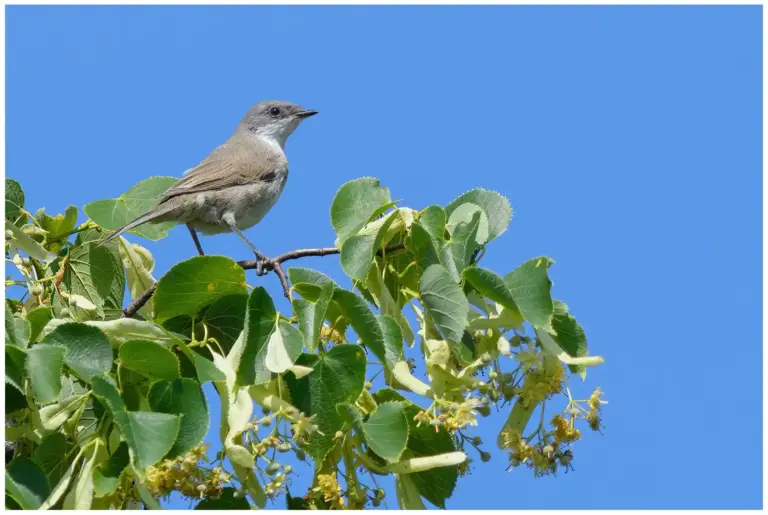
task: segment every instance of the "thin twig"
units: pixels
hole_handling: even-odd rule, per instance
[[[296,250],[282,254],[272,259],[266,260],[262,266],[262,275],[265,275],[271,271],[275,272],[279,279],[286,298],[291,299],[290,288],[287,277],[281,265],[286,261],[298,259],[306,257],[319,257],[338,254],[340,253],[340,249],[332,247],[326,248],[312,248]],[[152,285],[149,289],[144,292],[127,307],[123,311],[124,317],[132,317],[147,303],[154,293],[156,285]],[[237,262],[244,270],[254,269],[258,269],[259,265],[259,260],[247,260]],[[386,249],[380,249],[376,254],[380,256],[405,249],[405,245],[401,243],[390,247]]]

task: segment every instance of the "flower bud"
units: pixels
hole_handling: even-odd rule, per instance
[[[266,473],[271,476],[278,472],[280,468],[280,464],[276,461],[272,461],[267,467],[266,469]]]
[[[7,230],[5,233],[5,237],[6,241],[14,239],[14,234],[11,230]]]
[[[483,444],[482,440],[480,437],[476,436],[471,439],[472,444],[478,446]]]
[[[283,468],[283,470],[286,475],[291,473],[292,471],[292,466],[288,465],[285,465]]]
[[[278,452],[284,453],[289,451],[293,448],[289,442],[281,442],[277,447]]]
[[[552,454],[554,451],[554,450],[553,446],[549,445],[543,446],[542,453],[548,456]]]
[[[40,284],[35,284],[31,286],[29,290],[31,295],[35,297],[39,297],[41,296],[43,292],[43,288]]]
[[[306,458],[306,452],[301,449],[297,449],[295,453],[296,456],[298,460],[304,461]]]
[[[365,381],[364,386],[365,389],[367,390],[371,390],[372,388],[372,383],[369,381]]]
[[[67,318],[70,316],[70,312],[68,308],[64,307],[65,308],[62,308],[60,312],[60,316],[63,318]]]
[[[487,417],[490,416],[491,412],[490,406],[486,405],[484,405],[477,408],[476,409],[483,417]]]
[[[270,427],[272,422],[270,418],[265,418],[261,420],[260,423],[263,427]]]
[[[487,452],[484,451],[480,453],[481,461],[483,462],[487,462],[491,460],[491,454]]]

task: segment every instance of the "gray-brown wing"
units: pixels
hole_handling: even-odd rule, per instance
[[[251,143],[237,140],[231,140],[216,149],[204,160],[198,165],[189,171],[159,199],[161,203],[171,198],[181,195],[221,189],[244,184],[249,184],[258,180],[269,180],[270,171],[274,169],[277,157],[264,149]]]

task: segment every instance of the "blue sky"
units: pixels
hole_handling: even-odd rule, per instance
[[[489,246],[484,265],[505,273],[532,256],[551,256],[555,297],[565,300],[588,334],[591,351],[607,359],[577,390],[587,395],[598,384],[606,393],[605,435],[590,432],[574,447],[574,473],[536,480],[525,468],[507,474],[501,453],[460,482],[449,508],[753,508],[762,507],[761,183],[761,7],[22,7],[7,7],[7,176],[21,180],[30,206],[61,212],[67,205],[114,197],[149,175],[179,176],[227,138],[250,105],[269,98],[289,100],[320,111],[292,136],[286,148],[292,173],[280,202],[247,236],[269,256],[295,248],[332,245],[334,238],[327,210],[338,186],[358,176],[378,176],[407,207],[445,204],[473,186],[494,189],[509,197],[516,212],[508,232]],[[144,243],[157,258],[157,276],[195,252],[185,228],[176,228],[166,240]],[[249,252],[234,235],[203,238],[206,251],[245,259]],[[334,257],[301,262],[326,272],[348,286]],[[483,419],[477,434],[492,443],[504,417]],[[285,311],[276,277],[249,277],[250,284],[264,284]],[[305,467],[293,484],[300,495],[311,473]]]

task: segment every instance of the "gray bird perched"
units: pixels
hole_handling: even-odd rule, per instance
[[[285,141],[304,119],[317,113],[294,104],[280,101],[266,101],[256,105],[248,111],[229,140],[217,148],[197,166],[187,171],[179,181],[163,194],[154,208],[119,229],[100,243],[105,244],[131,229],[145,223],[177,222],[186,224],[201,256],[203,252],[196,231],[206,234],[233,232],[239,236],[255,254],[261,265],[267,260],[241,232],[257,224],[275,204],[283,190],[288,176],[288,165],[284,150]]]

